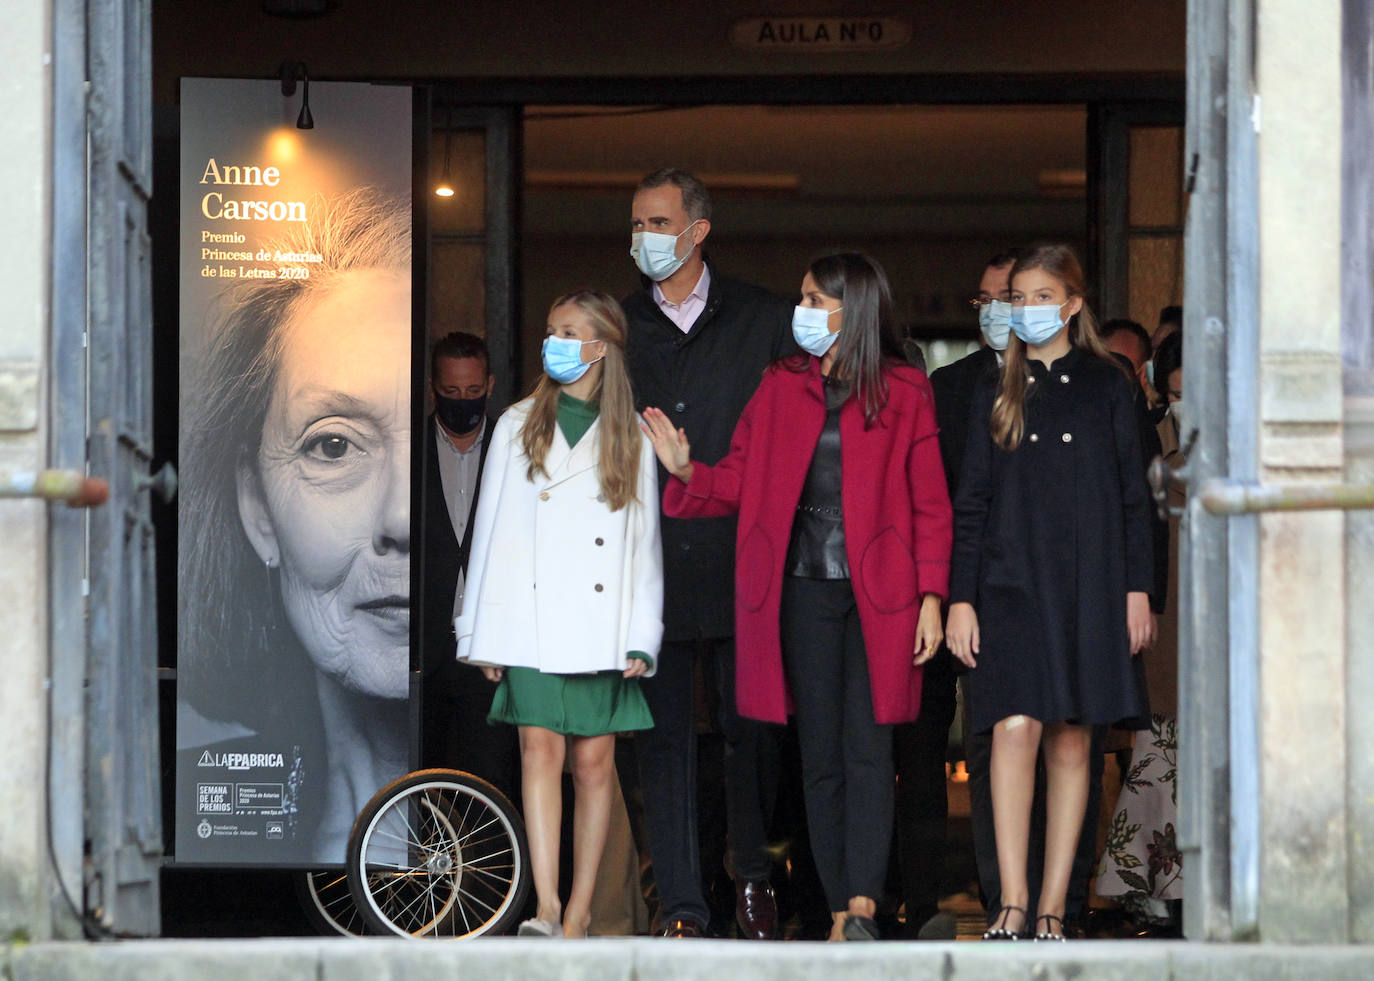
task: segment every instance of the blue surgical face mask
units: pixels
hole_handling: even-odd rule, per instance
[[[829,329],[829,316],[844,308],[838,307],[833,312],[820,308],[797,306],[794,311],[792,325],[794,337],[800,347],[809,353],[818,357],[824,356],[838,338],[838,331],[831,333]]]
[[[581,347],[586,343],[596,343],[596,341],[580,341],[574,338],[564,338],[548,336],[544,339],[542,350],[543,365],[547,374],[558,384],[569,384],[578,380],[585,374],[593,362],[583,362],[581,356]]]
[[[1010,319],[1012,307],[1008,301],[993,300],[979,307],[979,324],[981,332],[989,347],[997,351],[1004,351],[1007,345],[1011,328]]]
[[[1059,305],[1035,305],[1013,306],[1010,318],[1011,329],[1028,345],[1041,346],[1054,338],[1066,325],[1060,317],[1058,312],[1072,300]]]
[[[686,234],[698,221],[694,221],[677,235],[643,231],[632,233],[632,246],[630,252],[641,272],[655,282],[661,282],[674,274],[685,262],[691,251],[681,257],[676,256],[677,244],[682,235]]]

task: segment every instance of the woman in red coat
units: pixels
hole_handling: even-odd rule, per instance
[[[741,715],[777,723],[796,713],[813,852],[834,918],[831,939],[875,939],[874,915],[887,864],[894,794],[890,725],[915,719],[920,703],[921,669],[941,642],[940,605],[947,592],[952,519],[937,441],[933,397],[925,374],[903,362],[896,340],[888,280],[876,260],[845,252],[813,261],[802,283],[802,304],[794,311],[793,332],[806,354],[772,364],[735,429],[729,455],[713,467],[691,461],[687,434],[654,407],[644,410],[646,426],[660,459],[672,477],[664,491],[664,513],[678,518],[739,514],[736,556],[737,696]]]

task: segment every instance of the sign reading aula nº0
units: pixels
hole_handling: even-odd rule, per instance
[[[745,49],[790,52],[833,52],[881,50],[898,48],[908,43],[913,35],[910,21],[892,15],[859,16],[797,17],[793,16],[763,17],[741,20],[732,25],[729,38],[734,45]]]

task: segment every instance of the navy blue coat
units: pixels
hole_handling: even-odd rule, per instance
[[[1021,713],[1041,721],[1145,727],[1149,713],[1141,661],[1130,656],[1126,619],[1126,593],[1152,590],[1152,546],[1150,508],[1130,383],[1117,366],[1076,348],[1047,368],[1032,360],[1022,445],[1009,453],[994,445],[988,424],[998,381],[985,378],[975,393],[957,498],[950,602],[971,602],[978,615],[981,639],[978,667],[968,672],[975,731],[985,731],[1001,719]]]

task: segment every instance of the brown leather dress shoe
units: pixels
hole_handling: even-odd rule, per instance
[[[667,938],[703,938],[702,927],[693,920],[683,919],[674,919],[666,922],[660,936]]]
[[[736,878],[736,917],[742,939],[772,940],[777,938],[777,908],[775,894],[768,880],[748,880]]]

